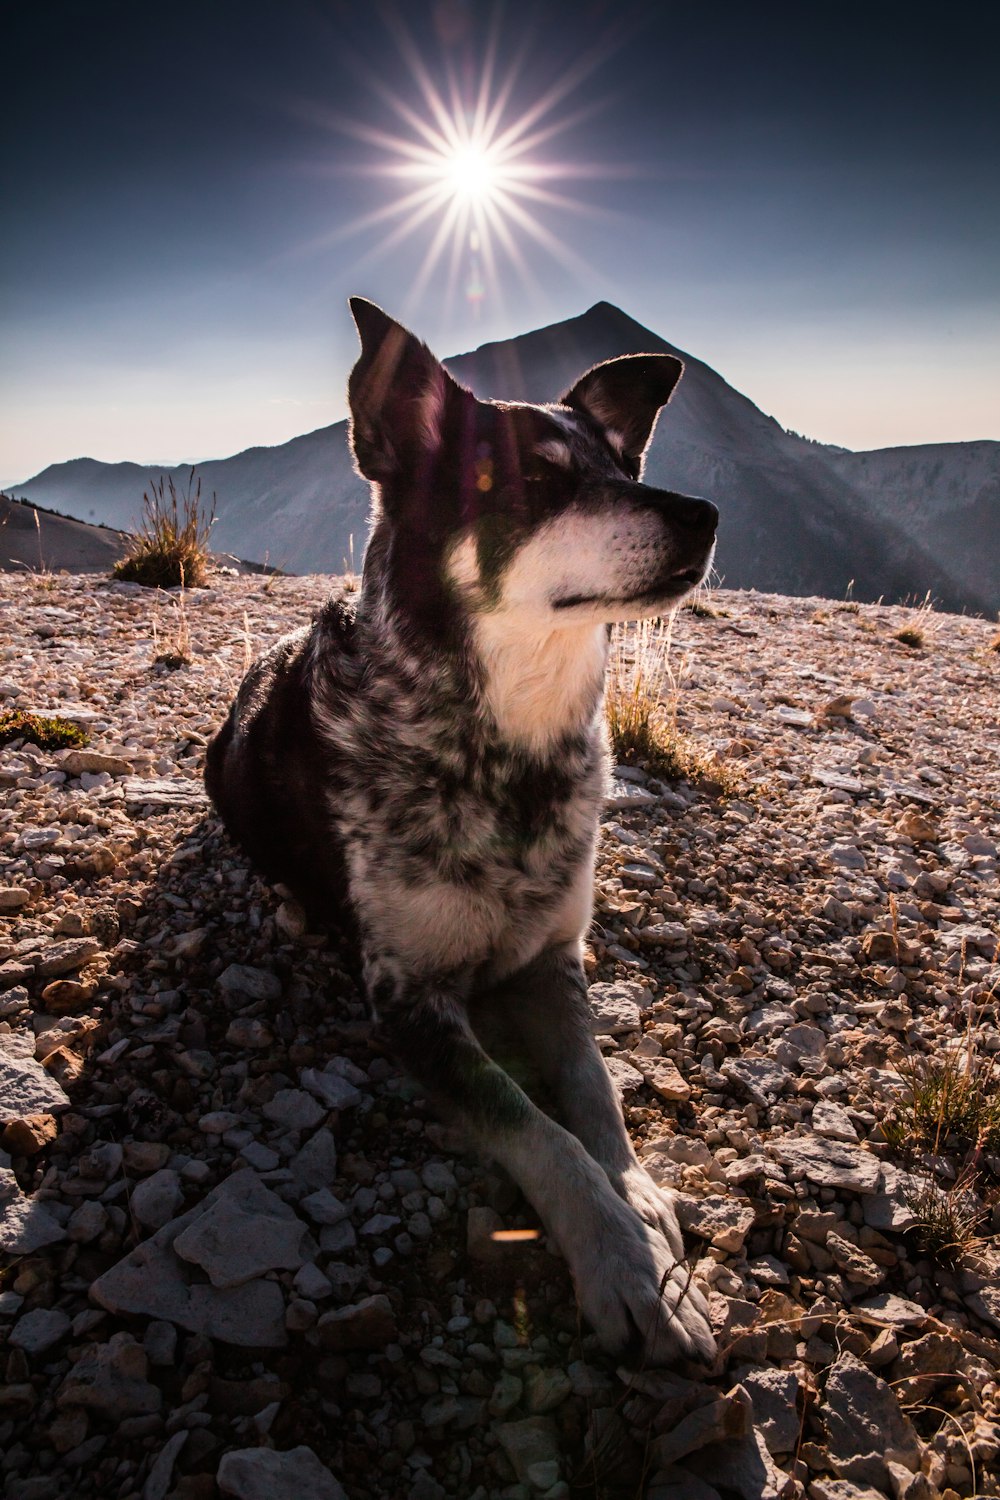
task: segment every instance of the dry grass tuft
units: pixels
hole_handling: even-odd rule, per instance
[[[612,750],[618,763],[640,766],[651,774],[671,782],[689,781],[700,785],[714,795],[731,795],[744,790],[741,776],[716,757],[708,755],[680,730],[677,723],[678,684],[669,662],[673,618],[640,621],[634,628],[616,628],[606,689],[606,714]]]
[[[342,579],[342,586],[344,594],[349,594],[357,591],[360,585],[360,580],[355,567],[354,541],[353,532],[349,536],[349,557],[343,559],[344,567],[344,573]]]
[[[176,611],[176,627],[164,637],[164,650],[159,651],[159,642],[155,619],[153,623],[154,633],[154,663],[172,671],[191,664],[193,660],[193,650],[188,619],[186,611],[186,600],[184,584],[184,571],[182,566],[181,571],[181,586],[179,596],[171,602]]]
[[[143,515],[126,556],[114,565],[113,574],[116,578],[150,587],[199,587],[206,581],[209,568],[209,537],[215,518],[215,495],[208,510],[203,509],[200,478],[195,483],[195,470],[191,469],[185,493],[179,497],[172,476],[162,476],[143,495]]]
[[[977,1039],[997,992],[995,983],[980,1003],[969,1002],[964,1035],[941,1054],[910,1059],[900,1070],[906,1084],[906,1095],[892,1106],[881,1122],[883,1136],[905,1161],[919,1161],[924,1175],[906,1201],[918,1220],[912,1231],[922,1249],[944,1261],[955,1260],[977,1247],[979,1230],[987,1216],[981,1200],[996,1197],[997,1155],[1000,1151],[1000,1065],[997,1054],[982,1050]]]
[[[928,1150],[935,1155],[952,1152],[979,1154],[984,1151],[992,1154],[1000,1150],[1000,1090],[996,1057],[964,1048],[948,1050],[943,1056],[911,1060],[903,1072],[908,1092],[906,1098],[894,1106],[882,1124],[886,1139],[900,1151]]]
[[[924,633],[920,627],[907,625],[902,627],[893,633],[893,638],[902,644],[915,649],[920,649],[927,643]]]
[[[43,749],[50,750],[82,747],[88,743],[88,735],[79,726],[58,717],[48,717],[29,713],[19,710],[9,710],[0,713],[0,745],[5,745],[17,740],[28,741]]]
[[[933,613],[933,602],[929,592],[916,607],[912,617],[892,633],[892,639],[912,649],[921,649],[930,643],[938,624],[931,625]]]
[[[967,1173],[946,1190],[931,1177],[922,1179],[914,1191],[904,1194],[907,1204],[917,1221],[907,1232],[915,1241],[920,1251],[943,1263],[955,1263],[983,1244],[980,1233],[988,1214],[975,1194],[975,1173]]]

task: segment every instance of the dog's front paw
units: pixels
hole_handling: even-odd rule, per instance
[[[682,1357],[712,1361],[716,1351],[705,1298],[694,1284],[689,1270],[667,1244],[659,1219],[654,1227],[646,1222],[633,1207],[619,1199],[610,1199],[603,1212],[599,1231],[583,1244],[577,1242],[568,1254],[581,1308],[608,1353],[621,1360],[660,1365]]]
[[[622,1198],[631,1205],[644,1221],[663,1235],[676,1259],[681,1260],[684,1254],[683,1241],[672,1192],[657,1185],[640,1165],[636,1164],[625,1171],[611,1176],[612,1185]]]

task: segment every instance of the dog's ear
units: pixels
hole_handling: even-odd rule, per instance
[[[668,402],[683,372],[683,362],[675,356],[638,354],[616,358],[593,367],[561,398],[561,404],[586,412],[601,424],[610,443],[634,471],[638,473],[660,409]]]
[[[350,442],[360,471],[368,480],[383,481],[405,464],[432,452],[439,446],[445,405],[451,391],[460,389],[425,345],[373,303],[355,296],[349,303],[361,341],[361,353],[349,378]]]

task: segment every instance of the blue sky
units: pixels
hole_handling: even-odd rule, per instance
[[[575,314],[604,298],[709,364],[789,428],[855,448],[1000,436],[1000,198],[996,185],[1000,122],[994,69],[1000,30],[995,8],[961,2],[938,12],[897,3],[638,5],[582,0],[497,7],[486,0],[415,1],[403,9],[301,0],[178,0],[164,8],[107,0],[50,0],[9,20],[2,165],[6,214],[0,245],[0,482],[25,479],[49,463],[85,454],[107,460],[192,461],[285,440],[343,416],[345,380],[356,346],[345,300],[356,291],[379,300],[446,355]],[[535,227],[493,205],[494,272],[459,228],[443,236],[439,262],[419,275],[451,201],[447,193],[411,234],[387,245],[414,180],[395,175],[432,111],[416,73],[446,102],[449,73],[468,120],[492,54],[495,85],[514,78],[497,129],[545,136],[514,162],[529,188],[573,203],[519,196],[508,172],[507,193]]]

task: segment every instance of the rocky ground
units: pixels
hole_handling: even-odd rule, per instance
[[[603,1500],[916,1499],[998,1494],[1000,1333],[995,1138],[922,1140],[911,1111],[914,1062],[973,1076],[972,1100],[987,1111],[997,1053],[998,821],[1000,769],[995,625],[914,611],[720,592],[707,613],[680,613],[671,658],[680,682],[677,725],[717,762],[696,784],[664,785],[631,768],[614,785],[604,824],[591,955],[595,1025],[648,1170],[680,1190],[694,1273],[709,1291],[721,1349],[715,1370],[616,1371],[579,1322],[564,1265],[540,1241],[497,1243],[494,1228],[533,1227],[532,1213],[492,1166],[465,1157],[369,1034],[344,955],[305,929],[296,905],[262,883],[222,835],[199,786],[204,746],[253,653],[311,613],[327,579],[223,579],[183,600],[87,577],[6,576],[0,587],[0,705],[60,714],[87,728],[86,751],[45,751],[15,741],[0,752],[3,939],[0,944],[0,1294],[0,1445],[6,1500],[189,1500],[596,1498]],[[962,1208],[973,1217],[957,1260],[939,1247]],[[904,624],[923,631],[922,646],[894,639]]]

